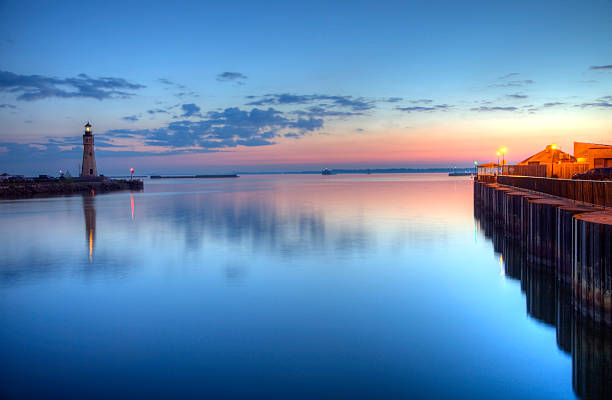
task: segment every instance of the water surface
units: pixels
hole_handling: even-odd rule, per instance
[[[0,201],[0,389],[7,398],[43,397],[116,398],[142,397],[207,398],[334,398],[387,397],[574,398],[571,346],[559,341],[557,323],[530,310],[534,298],[555,316],[572,314],[554,286],[551,294],[525,288],[525,277],[510,274],[494,241],[474,216],[471,180],[436,174],[289,176],[248,176],[224,180],[146,180],[144,192],[7,201]],[[551,281],[545,276],[529,280],[548,287]]]

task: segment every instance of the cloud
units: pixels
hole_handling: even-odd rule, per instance
[[[0,71],[0,92],[18,94],[17,100],[31,101],[49,98],[91,98],[101,100],[115,98],[128,98],[134,95],[126,90],[136,90],[146,87],[143,85],[132,83],[122,78],[108,77],[92,78],[85,74],[80,74],[72,78],[60,78],[37,75],[21,75],[6,71]]]
[[[16,109],[17,107],[13,105],[9,104],[0,104],[0,110],[1,108],[12,109]]]
[[[155,129],[135,130],[116,130],[108,131],[104,135],[112,138],[123,139],[127,138],[140,140],[144,144],[161,150],[165,154],[169,151],[190,152],[213,151],[241,146],[262,146],[274,144],[277,137],[299,137],[307,133],[320,130],[324,123],[323,119],[311,117],[306,118],[298,117],[291,118],[286,114],[273,108],[263,109],[254,108],[249,111],[234,107],[219,111],[211,111],[202,116],[197,120],[185,120],[173,122],[164,127]]]
[[[258,106],[267,105],[288,105],[316,103],[321,107],[327,108],[332,107],[337,107],[348,108],[353,111],[360,112],[369,110],[375,107],[374,100],[367,99],[360,97],[356,98],[352,96],[328,95],[315,94],[311,95],[299,95],[287,93],[280,94],[268,94],[261,96],[257,99],[246,104]],[[250,100],[254,97],[248,97]]]
[[[590,66],[589,69],[592,70],[597,70],[612,71],[612,65],[601,65],[599,66]]]
[[[185,117],[200,116],[200,110],[202,109],[195,104],[191,103],[189,104],[184,104],[180,107],[183,111],[182,117]]]
[[[433,100],[431,99],[416,99],[414,100],[409,100],[409,103],[414,104],[421,104],[421,103],[425,104],[429,104],[433,103]]]
[[[507,79],[511,77],[517,76],[520,74],[517,72],[513,72],[506,74],[498,78],[499,80],[503,80]]]
[[[396,109],[405,112],[409,113],[414,112],[424,112],[441,111],[445,111],[453,107],[453,106],[446,104],[438,104],[440,105],[428,106],[420,106],[400,107],[396,107]]]
[[[525,99],[529,97],[526,95],[524,95],[517,93],[513,94],[510,94],[506,95],[506,97],[514,99]]]
[[[123,120],[134,122],[139,120],[138,116],[134,115],[130,115],[132,116],[127,116],[120,118]]]
[[[400,97],[391,97],[384,100],[384,101],[389,103],[393,103],[400,102],[404,99]]]
[[[534,81],[529,79],[527,80],[516,80],[490,85],[490,87],[522,87],[528,85],[534,84],[536,82]]]
[[[297,115],[313,117],[347,117],[359,115],[363,114],[360,112],[344,111],[336,110],[319,106],[312,106],[304,110],[298,110],[291,112]]]
[[[552,102],[548,103],[545,103],[541,106],[546,108],[553,107],[563,105],[567,104],[566,103],[560,102]]]
[[[158,108],[156,109],[151,109],[147,110],[147,113],[152,115],[160,113],[164,113],[168,114],[170,112],[164,109]]]
[[[239,72],[224,72],[217,75],[216,80],[222,82],[235,81],[239,82],[239,83],[249,78],[247,76]]]
[[[168,86],[172,86],[180,89],[184,89],[187,87],[185,86],[177,83],[165,78],[160,78],[156,81],[158,82]]]
[[[511,107],[513,106],[508,107],[498,106],[489,107],[485,106],[481,106],[481,107],[472,108],[470,109],[471,111],[484,112],[507,111],[516,111],[519,109],[516,107]]]
[[[598,102],[590,103],[585,103],[577,105],[576,106],[576,107],[587,108],[600,108],[605,109],[612,108],[612,102],[609,102],[602,101]]]

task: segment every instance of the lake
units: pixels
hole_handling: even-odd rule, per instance
[[[575,317],[567,292],[553,277],[519,260],[521,255],[474,211],[471,178],[429,174],[385,174],[381,175],[251,175],[233,179],[145,180],[145,192],[0,201],[0,386],[2,398],[290,398],[569,398],[600,393],[610,362],[610,332]]]

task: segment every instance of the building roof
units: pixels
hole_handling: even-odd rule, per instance
[[[551,164],[561,162],[574,162],[577,160],[573,156],[568,153],[566,153],[557,148],[553,148],[554,146],[548,144],[545,149],[518,163],[518,165],[526,165],[530,163],[538,162],[540,164]]]

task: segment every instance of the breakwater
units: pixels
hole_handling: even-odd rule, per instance
[[[168,175],[170,176],[152,175],[149,177],[152,179],[187,179],[191,178],[198,179],[202,179],[225,178],[235,178],[240,177],[236,174],[210,174],[206,175],[186,175],[178,176]]]
[[[96,193],[125,190],[143,190],[143,180],[125,180],[104,178],[92,180],[84,180],[78,179],[28,179],[4,181],[0,183],[0,198],[6,199],[17,198],[24,198],[40,196],[62,195],[66,195],[82,193],[91,193],[92,189]]]
[[[507,239],[514,242],[528,261],[544,266],[561,282],[570,285],[572,293],[572,303],[583,315],[608,326],[612,325],[612,211],[602,208],[515,187],[476,181],[474,185],[474,207],[481,219],[486,218],[496,225]]]

